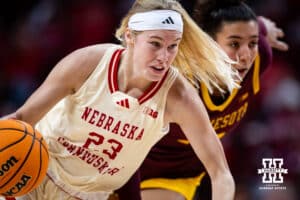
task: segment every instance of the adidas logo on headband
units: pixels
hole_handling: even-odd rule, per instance
[[[174,24],[174,22],[170,16],[163,21],[161,22],[164,24]]]
[[[136,13],[132,15],[129,19],[128,23],[128,27],[132,30],[138,31],[155,30],[177,30],[175,31],[183,32],[183,21],[180,13],[176,11],[170,10],[151,10],[151,11]]]

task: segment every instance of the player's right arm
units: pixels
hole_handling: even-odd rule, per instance
[[[25,121],[33,125],[34,125],[60,100],[66,96],[75,93],[81,86],[89,76],[95,68],[101,59],[105,51],[108,47],[108,45],[94,45],[96,46],[91,46],[77,50],[71,53],[58,62],[41,85],[26,101],[16,112],[2,118],[13,118]]]

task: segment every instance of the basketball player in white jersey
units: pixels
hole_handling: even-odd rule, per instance
[[[105,44],[96,45],[77,50],[64,58],[55,66],[44,82],[16,112],[3,118],[14,118],[25,121],[35,126],[43,135],[49,145],[50,161],[47,177],[39,187],[26,195],[16,199],[34,200],[38,199],[49,200],[83,199],[88,200],[98,200],[107,199],[110,193],[124,185],[139,167],[152,146],[168,132],[168,126],[170,122],[178,123],[186,134],[197,155],[205,166],[212,181],[213,199],[232,200],[234,196],[234,181],[227,164],[223,149],[211,125],[206,111],[196,91],[186,78],[201,80],[206,84],[209,89],[230,90],[237,86],[235,82],[236,74],[230,66],[231,61],[221,49],[202,31],[198,27],[178,2],[171,0],[138,0],[123,20],[121,26],[117,31],[116,36],[121,39],[123,45]],[[178,70],[184,74],[185,78]]]

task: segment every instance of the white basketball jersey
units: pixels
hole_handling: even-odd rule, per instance
[[[102,59],[94,71],[77,92],[73,95],[68,96],[57,103],[51,111],[38,123],[36,127],[44,136],[49,145],[50,156],[51,156],[50,162],[49,175],[54,182],[68,192],[83,199],[92,199],[91,196],[96,196],[100,193],[110,192],[119,188],[130,178],[140,165],[153,145],[169,131],[164,128],[163,119],[168,91],[177,76],[178,72],[175,68],[171,67],[161,81],[153,83],[139,98],[135,98],[124,93],[118,90],[118,69],[121,56],[124,49],[120,46],[115,45],[107,50]]]

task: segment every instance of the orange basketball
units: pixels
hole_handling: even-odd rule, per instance
[[[0,196],[11,197],[21,196],[29,192],[38,186],[46,175],[49,159],[48,148],[46,143],[41,134],[30,125],[22,121],[10,119],[12,120],[0,120]]]

